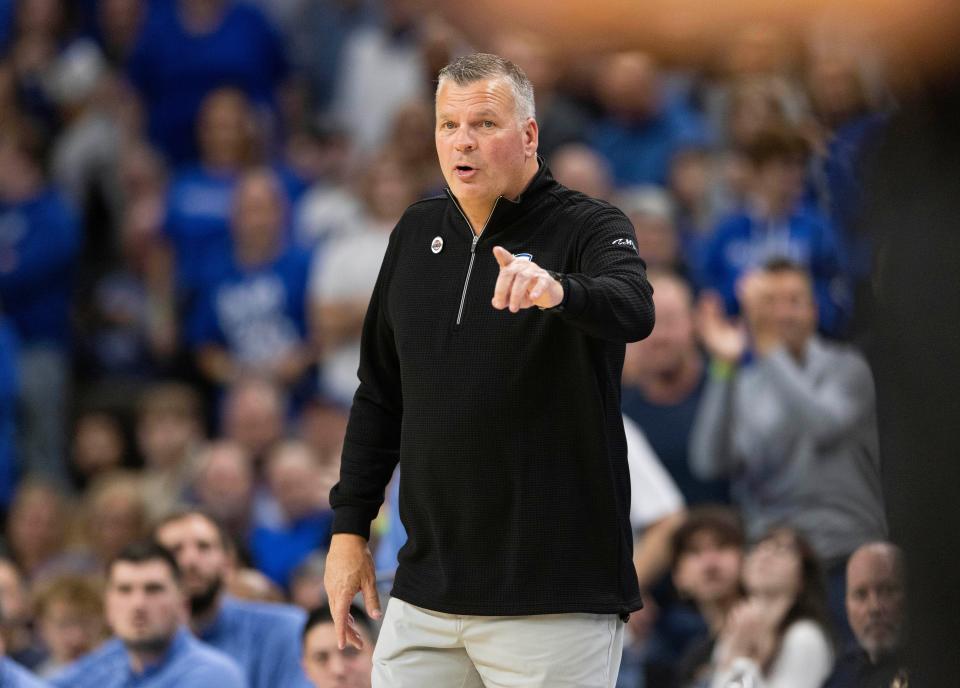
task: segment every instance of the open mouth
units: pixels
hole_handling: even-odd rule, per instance
[[[469,165],[457,165],[455,168],[455,172],[458,177],[463,178],[468,178],[474,175],[477,170],[473,167]]]

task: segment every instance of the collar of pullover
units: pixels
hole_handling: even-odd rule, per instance
[[[537,159],[539,164],[538,170],[525,188],[515,200],[499,197],[483,231],[483,239],[497,234],[512,224],[531,209],[537,205],[537,200],[543,196],[548,190],[557,184],[545,161],[538,155]],[[445,191],[452,202],[463,213],[458,201],[450,188],[446,187]]]

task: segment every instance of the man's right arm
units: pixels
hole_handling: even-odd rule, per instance
[[[361,359],[358,373],[360,381],[352,406],[341,458],[340,481],[331,489],[330,504],[334,510],[333,535],[327,558],[324,582],[331,605],[340,649],[347,643],[360,647],[363,641],[348,617],[349,604],[358,591],[363,593],[368,614],[374,618],[380,617],[373,560],[366,542],[369,538],[371,521],[375,518],[384,500],[384,494],[399,459],[402,401],[400,367],[387,305],[390,278],[396,259],[398,233],[396,229],[392,234],[365,318],[361,340]]]

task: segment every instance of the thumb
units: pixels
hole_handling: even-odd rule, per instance
[[[495,257],[501,268],[507,266],[515,260],[512,254],[501,246],[494,246],[493,251]]]
[[[375,620],[380,620],[382,615],[381,612],[379,599],[374,576],[366,577],[361,587],[362,594],[368,616]]]

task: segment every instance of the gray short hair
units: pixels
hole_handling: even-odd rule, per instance
[[[529,118],[535,118],[535,106],[533,85],[522,69],[512,62],[494,54],[482,53],[475,53],[455,59],[439,71],[437,91],[445,81],[452,81],[461,87],[481,80],[493,78],[505,78],[511,86],[514,96],[516,111],[519,118],[524,121]]]

